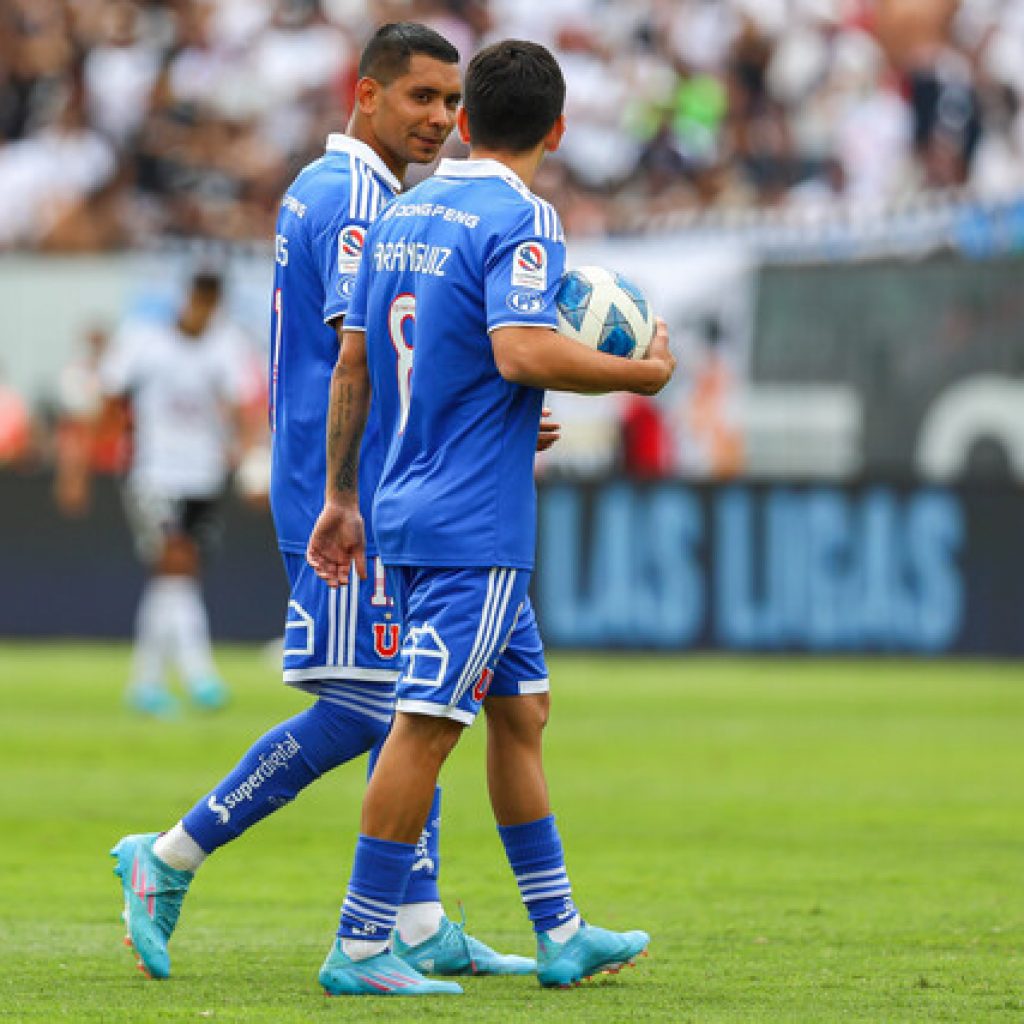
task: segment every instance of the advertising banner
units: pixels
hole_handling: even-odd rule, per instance
[[[779,485],[692,486],[677,482],[640,486],[615,482],[591,485],[551,485],[542,494],[534,596],[547,643],[553,647],[693,650],[1020,655],[1024,651],[1024,548],[1012,540],[1024,514],[1024,496],[1012,489],[961,489],[867,484],[843,486]]]

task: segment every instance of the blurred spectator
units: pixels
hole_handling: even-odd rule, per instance
[[[0,9],[0,137],[9,141],[20,139],[33,132],[44,122],[64,88],[64,82],[72,67],[75,43],[63,4],[58,0],[8,0]]]
[[[119,147],[123,147],[137,132],[147,112],[148,97],[160,70],[160,55],[154,40],[146,38],[140,30],[141,13],[137,5],[126,0],[118,0],[108,5],[104,13],[104,39],[86,52],[84,63],[84,78],[87,108],[91,124],[106,135]]]
[[[77,80],[71,77],[50,97],[55,109],[51,119],[31,135],[0,149],[0,249],[13,248],[103,249],[114,243],[120,235],[112,202],[118,171],[116,152],[107,140],[87,123],[82,91]]]
[[[657,400],[635,395],[622,395],[621,421],[623,434],[622,447],[622,469],[628,477],[643,480],[659,479],[670,475],[675,467],[674,449],[675,441]]]
[[[491,0],[173,0],[2,0],[0,21],[0,247],[89,249],[144,242],[157,235],[267,241],[282,188],[345,118],[358,45],[380,21],[418,17],[454,39],[466,60],[480,44],[509,34],[537,39],[555,49],[566,72],[569,132],[544,177],[544,190],[558,204],[570,234],[613,234],[634,229],[666,211],[898,200],[923,189],[973,188],[988,196],[1024,186],[1024,0]]]
[[[2,366],[0,366],[0,467],[23,464],[27,461],[31,454],[33,438],[33,421],[26,401],[15,391],[6,384]]]
[[[126,469],[130,447],[128,418],[124,415],[99,416],[103,402],[100,374],[101,364],[109,345],[109,330],[98,323],[88,329],[83,339],[83,350],[63,367],[57,384],[55,450],[56,471],[54,480],[55,500],[65,516],[83,515],[88,509],[89,479],[94,474],[119,474]]]
[[[743,445],[736,414],[737,389],[736,354],[731,348],[731,341],[718,317],[711,315],[683,332],[679,339],[682,373],[667,435],[679,447],[675,464],[687,474],[715,479],[722,479],[737,475],[743,467]]]

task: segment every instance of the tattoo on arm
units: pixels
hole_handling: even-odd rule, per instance
[[[368,408],[369,389],[365,365],[353,366],[339,359],[332,377],[327,429],[327,493],[336,495],[356,493],[358,489],[359,454]]]

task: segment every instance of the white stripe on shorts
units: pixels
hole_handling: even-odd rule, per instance
[[[488,581],[488,590],[474,647],[459,679],[450,706],[457,704],[464,694],[476,681],[495,649],[517,574],[515,569],[491,570]]]
[[[359,586],[358,577],[354,576],[353,581],[348,586],[349,593],[348,624],[348,648],[346,664],[350,666],[355,666],[356,650],[356,637],[359,603]]]
[[[334,652],[336,642],[337,624],[337,619],[334,590],[328,591],[328,634],[326,652],[326,660],[328,665],[335,665]]]
[[[519,695],[526,695],[544,693],[550,692],[550,683],[548,678],[534,680],[522,680],[518,682],[517,686]]]
[[[433,717],[452,719],[471,726],[476,718],[473,714],[451,706],[444,706],[426,701],[399,699],[396,705],[396,711]]]

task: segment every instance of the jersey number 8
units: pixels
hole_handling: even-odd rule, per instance
[[[411,321],[410,334],[414,331],[416,301],[415,296],[409,293],[402,293],[393,300],[389,309],[388,325],[390,339],[396,354],[400,409],[399,434],[404,431],[408,417],[411,394],[411,378],[414,347],[412,342],[407,339],[405,326],[407,321]]]

